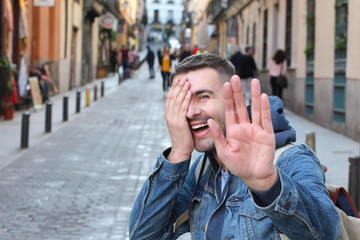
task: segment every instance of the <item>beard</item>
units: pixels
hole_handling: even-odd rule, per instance
[[[193,137],[194,142],[194,146],[197,152],[207,152],[216,153],[215,143],[213,137],[211,133],[209,132],[206,136],[199,138],[195,138]],[[225,137],[226,137],[225,117],[223,116],[222,116],[219,121],[217,121]],[[195,118],[188,121],[190,122],[193,121],[202,121],[207,122],[208,118],[209,120],[211,118],[207,116],[199,116]]]
[[[216,151],[215,145],[213,139],[211,138],[205,137],[203,138],[195,140],[194,138],[195,149],[199,152],[212,152]]]

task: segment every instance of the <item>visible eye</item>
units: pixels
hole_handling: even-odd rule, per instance
[[[210,98],[209,95],[199,95],[198,99],[201,100],[205,100]]]

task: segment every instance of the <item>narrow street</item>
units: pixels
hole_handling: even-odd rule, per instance
[[[161,78],[158,72],[155,80],[149,80],[147,67],[145,63],[140,70],[120,85],[117,89],[94,104],[80,115],[1,170],[0,175],[0,239],[4,240],[41,239],[96,239],[126,239],[128,228],[128,216],[133,202],[146,176],[150,172],[155,158],[169,143],[166,126],[163,118],[164,94],[161,88]]]
[[[23,150],[21,155],[13,154],[17,157],[10,161],[0,169],[0,240],[105,240],[112,239],[123,240],[128,239],[128,217],[133,203],[143,183],[150,172],[157,156],[166,148],[171,145],[163,115],[165,96],[162,90],[162,81],[157,64],[155,68],[157,74],[155,79],[149,80],[148,67],[146,63],[131,77],[118,85],[116,78],[105,81],[108,87],[104,97],[93,103],[87,108],[83,108],[80,114],[72,115],[69,122],[57,123],[55,131],[35,143],[30,138],[31,146],[28,150]],[[316,151],[320,160],[328,167],[327,182],[348,187],[349,164],[348,157],[359,154],[359,143],[304,119],[286,109],[286,116],[297,132],[297,143],[305,143],[305,136],[308,131],[316,132]],[[33,119],[43,119],[43,113],[34,113]],[[53,106],[61,107],[61,98],[53,98],[57,103]],[[7,132],[9,138],[13,138],[15,130]],[[189,239],[189,234],[178,239]],[[2,136],[2,141],[7,136]]]

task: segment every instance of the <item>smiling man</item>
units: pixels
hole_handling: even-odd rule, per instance
[[[281,100],[261,93],[259,80],[254,79],[251,84],[252,102],[251,108],[246,106],[239,78],[230,62],[214,54],[195,54],[176,65],[171,77],[173,84],[167,95],[165,111],[165,116],[172,146],[157,158],[153,172],[144,185],[135,203],[130,215],[130,239],[174,239],[186,232],[191,232],[192,239],[280,239],[280,233],[291,239],[339,239],[340,231],[340,221],[334,205],[329,198],[324,184],[325,178],[319,161],[311,149],[304,145],[296,145],[289,147],[274,164],[275,149],[296,141],[295,131],[288,123],[285,117]],[[203,153],[190,167],[191,155],[194,149]]]

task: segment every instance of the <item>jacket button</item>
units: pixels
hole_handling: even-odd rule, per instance
[[[290,207],[290,199],[289,199],[285,202],[284,207],[287,211]]]
[[[204,233],[206,229],[206,227],[207,226],[203,225],[202,224],[201,229]]]

